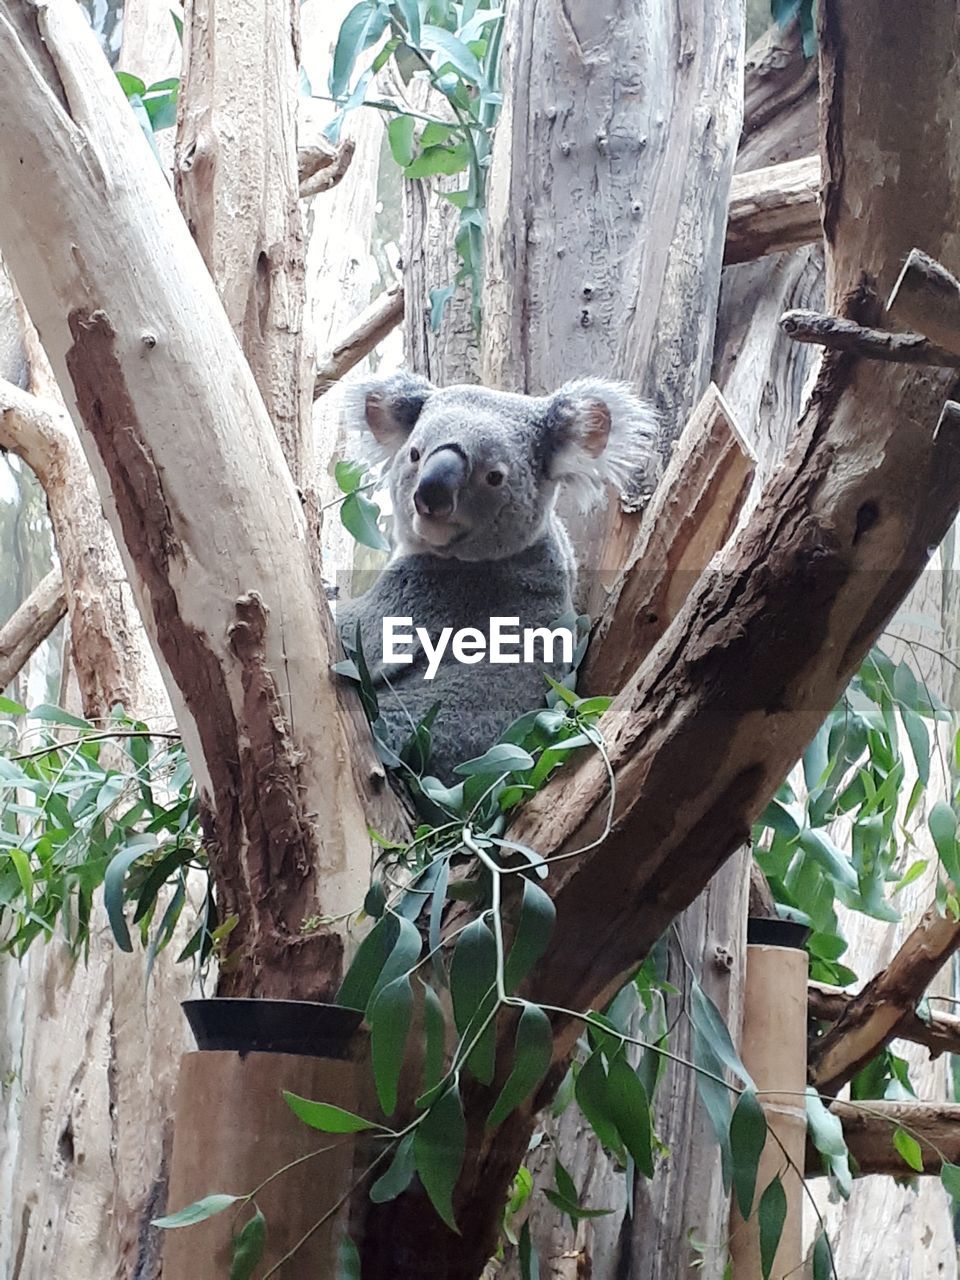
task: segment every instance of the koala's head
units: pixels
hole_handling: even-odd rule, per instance
[[[390,459],[389,475],[399,550],[474,561],[498,559],[515,554],[534,543],[543,533],[561,485],[574,489],[583,507],[602,500],[607,483],[621,487],[639,475],[653,476],[657,469],[655,414],[623,385],[596,379],[577,380],[546,397],[527,397],[474,386],[435,387],[419,376],[399,374],[350,389],[346,425],[361,432],[367,459]]]

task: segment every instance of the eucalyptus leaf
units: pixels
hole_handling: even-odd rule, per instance
[[[551,1064],[553,1044],[551,1021],[539,1006],[525,1002],[516,1032],[513,1067],[487,1119],[487,1128],[497,1128],[534,1090],[542,1081]]]
[[[458,1090],[455,1086],[449,1088],[435,1101],[414,1132],[413,1152],[417,1173],[424,1188],[438,1214],[451,1230],[458,1231],[453,1209],[452,1196],[464,1162],[466,1137],[466,1125]]]

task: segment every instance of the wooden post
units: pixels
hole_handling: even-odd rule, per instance
[[[741,1056],[759,1091],[768,1126],[767,1141],[759,1163],[753,1210],[745,1223],[734,1206],[731,1216],[731,1254],[734,1280],[756,1280],[761,1274],[759,1226],[756,1210],[765,1189],[779,1175],[787,1198],[787,1213],[770,1280],[797,1280],[803,1260],[802,1232],[803,1172],[805,1161],[806,1123],[805,1112],[808,957],[804,950],[796,947],[749,943],[747,957]]]
[[[292,1162],[301,1160],[258,1191],[255,1200],[266,1219],[267,1239],[260,1275],[278,1262],[345,1196],[351,1184],[354,1148],[353,1135],[330,1135],[311,1129],[293,1114],[281,1095],[284,1090],[356,1111],[358,1062],[281,1053],[204,1051],[186,1054],[182,1059],[170,1180],[168,1213],[172,1214],[201,1198],[218,1193],[245,1195]],[[193,1280],[230,1275],[232,1240],[252,1214],[253,1205],[242,1205],[192,1226],[167,1230],[164,1242],[163,1280]],[[320,1226],[276,1274],[276,1280],[333,1280],[337,1273],[337,1241],[344,1228],[345,1206]]]

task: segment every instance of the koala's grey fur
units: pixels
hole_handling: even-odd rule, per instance
[[[367,460],[389,460],[389,483],[394,511],[395,547],[389,563],[370,591],[338,608],[338,624],[347,645],[352,646],[359,621],[364,653],[376,683],[389,745],[397,751],[436,701],[442,704],[432,728],[431,773],[450,782],[455,764],[483,753],[516,717],[542,704],[547,690],[542,665],[460,664],[447,652],[434,680],[425,681],[426,657],[415,644],[413,665],[382,665],[382,619],[386,616],[410,617],[435,639],[441,627],[474,627],[487,634],[491,616],[519,617],[521,627],[551,627],[572,608],[576,566],[567,534],[554,508],[561,485],[574,490],[584,508],[602,501],[609,483],[619,488],[639,474],[654,478],[658,467],[654,413],[623,385],[590,378],[571,382],[549,397],[526,397],[468,385],[437,389],[421,377],[401,374],[356,386],[347,401],[347,426],[359,432]],[[457,478],[443,492],[453,509],[439,520],[423,509],[424,480],[446,458]]]

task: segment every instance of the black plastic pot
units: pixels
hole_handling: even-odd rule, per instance
[[[200,1050],[270,1053],[283,1053],[325,1058],[344,1059],[350,1056],[351,1041],[363,1018],[362,1011],[335,1005],[293,1000],[249,998],[212,998],[187,1000],[181,1004]]]
[[[807,926],[793,921],[764,917],[749,917],[747,924],[747,944],[774,946],[803,950],[812,930]]]

